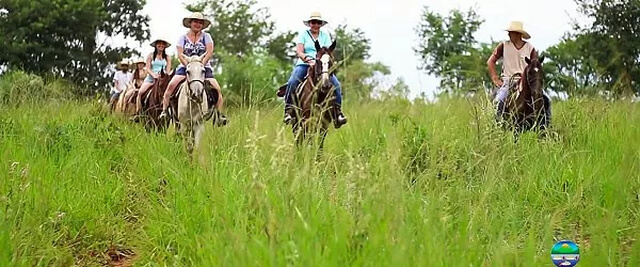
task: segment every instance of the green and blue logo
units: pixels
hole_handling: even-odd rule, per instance
[[[579,247],[572,241],[567,240],[563,240],[554,244],[551,250],[551,258],[554,264],[559,267],[571,267],[576,266],[580,258],[579,253],[580,255]]]

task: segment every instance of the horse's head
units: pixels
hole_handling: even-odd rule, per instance
[[[165,69],[161,69],[158,79],[156,81],[152,86],[162,89],[163,93],[165,88],[166,89],[171,78],[164,70]]]
[[[202,103],[203,99],[203,95],[205,83],[205,66],[203,62],[204,55],[202,56],[194,56],[188,57],[183,55],[188,63],[186,67],[186,75],[187,73],[186,83],[189,94],[190,99],[198,103]]]
[[[544,55],[538,58],[540,59],[533,58],[535,59],[530,59],[526,56],[525,60],[528,65],[525,67],[524,72],[523,83],[525,83],[525,87],[528,87],[531,91],[532,94],[538,95],[542,95],[544,83],[544,75],[542,63],[544,60]]]
[[[333,52],[336,46],[336,40],[334,40],[330,47],[320,47],[319,41],[315,41],[315,47],[317,52],[317,56],[316,63],[314,67],[314,76],[316,80],[316,84],[320,84],[323,91],[326,92],[331,88],[332,84],[330,81],[330,77],[333,73],[335,69],[333,66],[334,62]]]

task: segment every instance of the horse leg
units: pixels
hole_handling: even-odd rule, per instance
[[[320,141],[317,158],[316,159],[317,161],[321,161],[323,157],[324,148],[324,144],[328,131],[328,123],[323,123],[322,127],[320,131]]]
[[[191,129],[185,129],[184,137],[186,137],[186,140],[187,152],[191,158],[194,148],[194,129],[190,127],[187,127]]]
[[[204,125],[200,123],[198,123],[194,128],[193,134],[194,144],[194,148],[197,149],[200,145],[200,143],[203,131],[204,131]]]

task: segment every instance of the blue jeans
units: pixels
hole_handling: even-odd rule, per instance
[[[295,66],[292,74],[289,79],[287,83],[287,87],[285,95],[285,99],[286,107],[291,107],[293,100],[293,94],[298,86],[304,79],[307,73],[309,65],[299,65]],[[331,83],[333,84],[335,91],[335,102],[337,106],[341,106],[342,102],[342,96],[341,85],[336,76],[333,73],[330,77]]]

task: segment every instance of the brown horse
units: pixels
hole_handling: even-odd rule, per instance
[[[162,68],[158,78],[156,79],[148,92],[139,98],[139,101],[142,101],[142,112],[145,116],[143,121],[145,125],[145,129],[148,131],[154,130],[164,132],[168,127],[168,123],[158,118],[162,111],[162,101],[164,93],[168,85],[174,74],[174,71],[170,74],[166,74]]]
[[[132,101],[137,94],[137,89],[132,82],[128,83],[126,88],[119,96],[116,103],[114,108],[115,112],[121,115],[121,116],[128,117],[132,116],[135,112],[135,101]]]
[[[336,46],[336,40],[328,47],[320,47],[318,41],[314,42],[317,52],[315,65],[309,67],[307,77],[299,86],[293,96],[293,105],[294,107],[292,129],[294,136],[296,136],[296,145],[301,145],[304,141],[311,142],[316,135],[319,139],[319,148],[322,150],[330,123],[336,121],[335,99],[334,95],[335,91],[331,82],[330,78],[334,70],[334,61],[333,52]]]
[[[534,59],[524,58],[527,64],[518,83],[509,83],[509,96],[506,100],[505,105],[506,110],[503,114],[503,118],[509,123],[506,126],[512,127],[516,135],[525,131],[534,130],[539,130],[544,131],[549,125],[549,119],[545,113],[545,105],[551,104],[546,102],[543,94],[544,78],[544,74],[542,64],[544,60],[544,55],[538,59]],[[518,78],[512,77],[512,81]]]

